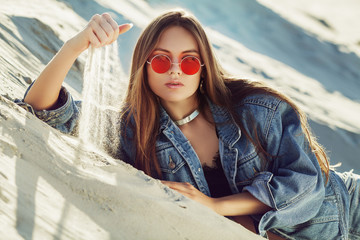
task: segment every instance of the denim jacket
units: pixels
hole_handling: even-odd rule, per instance
[[[307,141],[302,131],[297,113],[285,102],[275,97],[267,95],[254,95],[244,99],[234,106],[246,130],[252,137],[256,135],[262,140],[262,144],[268,155],[258,153],[253,145],[241,131],[228,111],[208,101],[216,127],[219,139],[219,152],[222,165],[231,190],[233,194],[248,191],[256,198],[273,209],[262,215],[253,216],[258,225],[260,235],[265,236],[268,229],[288,239],[348,239],[348,192],[343,182],[336,172],[330,171],[329,179],[326,183],[318,162]],[[156,143],[156,152],[164,180],[188,182],[210,197],[210,192],[198,157],[190,143],[171,119],[164,109],[160,107],[160,128]],[[59,95],[63,102],[60,108],[49,111],[34,111],[35,115],[52,126],[65,133],[69,133],[74,130],[79,114],[79,102],[75,102],[64,87]],[[132,164],[135,156],[135,147],[130,137],[125,139],[119,135],[121,144],[119,151],[119,158],[128,163]],[[133,134],[130,128],[123,128],[129,137]],[[18,103],[28,109],[33,109],[28,105],[18,100]]]

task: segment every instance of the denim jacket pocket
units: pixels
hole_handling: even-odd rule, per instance
[[[189,176],[191,175],[186,162],[171,143],[164,143],[156,146],[156,155],[158,160],[160,164],[160,168],[162,172],[162,179],[170,181],[179,181],[183,182],[186,181],[194,184],[192,178],[191,180]]]
[[[240,192],[241,192],[243,187],[249,185],[253,180],[256,175],[260,172],[262,168],[261,165],[261,161],[256,151],[253,151],[240,159],[237,163],[237,172],[235,182]]]

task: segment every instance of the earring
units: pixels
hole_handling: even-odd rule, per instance
[[[205,93],[203,83],[204,85],[204,81],[205,80],[201,79],[199,88],[202,95],[203,94]]]

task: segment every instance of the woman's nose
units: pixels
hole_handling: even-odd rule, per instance
[[[169,70],[169,74],[178,74],[178,75],[182,74],[182,69],[181,71],[180,63],[174,62],[172,62]]]

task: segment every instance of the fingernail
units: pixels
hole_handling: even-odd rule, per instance
[[[132,23],[128,23],[129,27],[130,25],[129,29],[131,29],[132,28],[134,24]]]

